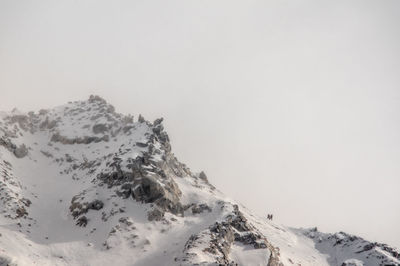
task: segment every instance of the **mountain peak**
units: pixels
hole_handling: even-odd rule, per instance
[[[0,203],[2,212],[0,216],[0,265],[108,265],[112,263],[120,265],[238,265],[334,265],[339,260],[347,265],[355,261],[370,265],[374,263],[399,263],[397,251],[386,246],[378,245],[371,248],[379,248],[377,255],[360,256],[359,249],[346,248],[348,241],[333,245],[332,239],[338,238],[313,231],[303,231],[288,228],[253,214],[244,207],[225,196],[211,185],[205,172],[195,173],[173,155],[168,135],[163,126],[163,118],[156,119],[152,124],[139,115],[135,122],[133,116],[116,113],[115,108],[100,97],[91,95],[88,100],[72,102],[55,108],[26,113],[12,112],[0,117],[0,170],[1,174]],[[316,239],[332,246],[341,245],[337,254],[323,248]],[[353,239],[341,233],[345,239]],[[364,247],[369,243],[361,242]]]

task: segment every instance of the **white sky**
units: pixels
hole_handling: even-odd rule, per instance
[[[273,213],[276,220],[285,224],[298,227],[318,226],[323,231],[344,231],[400,247],[400,1],[280,1],[184,0],[106,1],[102,0],[72,1],[0,1],[0,110],[10,110],[15,106],[25,111],[55,106],[71,100],[85,99],[90,94],[99,94],[124,113],[141,114],[152,120],[163,115],[176,155],[194,170],[205,170],[213,184],[226,193],[262,215]]]

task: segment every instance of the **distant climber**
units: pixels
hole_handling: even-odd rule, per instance
[[[267,217],[268,220],[272,220],[273,219],[273,215],[272,214],[268,214]]]

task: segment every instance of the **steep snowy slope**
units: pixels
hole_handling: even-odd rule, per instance
[[[382,245],[373,244],[359,240],[351,244],[336,243],[331,236],[309,230],[290,229],[254,215],[244,207],[227,198],[209,183],[204,173],[194,173],[172,154],[168,136],[162,125],[162,118],[150,123],[140,116],[136,122],[129,116],[119,114],[104,100],[97,96],[92,96],[86,101],[75,102],[49,110],[42,110],[25,114],[17,111],[0,114],[0,265],[237,265],[343,265],[353,265],[395,265],[399,263],[398,253],[395,249]]]

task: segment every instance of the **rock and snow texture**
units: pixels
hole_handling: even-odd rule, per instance
[[[178,161],[172,152],[168,136],[163,127],[162,118],[149,123],[141,115],[135,122],[132,116],[116,113],[113,107],[100,97],[92,95],[88,100],[69,103],[53,109],[36,112],[22,113],[15,110],[10,113],[0,113],[0,265],[218,265],[397,265],[399,261],[398,251],[385,245],[369,242],[343,233],[328,235],[312,230],[296,230],[285,227],[254,215],[244,207],[223,195],[209,183],[204,173],[194,173],[185,165]]]
[[[352,265],[356,266],[361,265],[396,265],[400,264],[400,258],[398,250],[385,244],[377,243],[372,243],[359,237],[341,232],[333,234],[329,234],[318,232],[316,228],[305,230],[298,229],[300,232],[314,240],[316,248],[321,252],[329,255],[328,262],[332,265]]]

